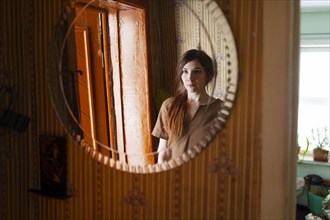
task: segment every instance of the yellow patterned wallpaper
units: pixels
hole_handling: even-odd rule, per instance
[[[28,130],[24,133],[16,133],[6,128],[0,127],[0,219],[125,219],[257,219],[260,212],[260,196],[261,148],[258,137],[261,130],[261,58],[261,45],[262,1],[243,1],[217,0],[228,20],[236,40],[239,59],[240,79],[236,102],[226,127],[198,157],[175,169],[157,174],[131,174],[115,170],[98,163],[69,141],[69,161],[68,168],[70,185],[74,196],[66,200],[59,200],[41,196],[28,192],[28,188],[36,188],[40,187],[39,172],[39,154],[38,139],[41,134],[65,135],[65,132],[57,118],[50,101],[45,76],[47,46],[53,27],[60,13],[62,0],[1,0],[0,5],[0,86],[13,86],[17,92],[17,102],[14,109],[31,117]]]

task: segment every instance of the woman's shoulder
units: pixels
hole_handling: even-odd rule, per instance
[[[168,106],[173,102],[174,98],[175,97],[170,97],[168,98],[163,101],[163,105]]]
[[[216,98],[214,102],[216,104],[214,105],[221,106],[225,103],[224,102],[222,99]]]
[[[174,97],[170,97],[168,98],[167,98],[162,102],[161,109],[165,110],[166,108],[167,110],[173,101],[174,99]]]
[[[223,103],[223,100],[222,100],[218,98],[212,97],[210,96],[208,101],[200,104],[200,105],[204,106],[202,105],[218,105]]]
[[[209,108],[210,108],[217,111],[221,109],[223,107],[224,101],[218,98],[214,98],[210,104],[209,102],[209,106],[208,104]]]
[[[225,102],[221,99],[217,98],[215,98],[214,102],[218,104],[221,104]]]

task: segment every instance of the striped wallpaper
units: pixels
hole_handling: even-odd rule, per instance
[[[62,0],[0,0],[0,86],[13,86],[17,92],[17,102],[14,109],[31,117],[28,130],[24,133],[16,133],[4,127],[0,127],[0,219],[63,219],[67,220],[84,219],[257,219],[260,212],[260,200],[261,144],[259,138],[261,130],[261,49],[262,1],[245,1],[217,0],[229,22],[236,40],[239,59],[240,77],[237,98],[231,115],[225,128],[199,156],[183,165],[169,171],[153,174],[131,174],[113,169],[98,163],[74,144],[68,136],[69,161],[68,168],[70,185],[73,196],[66,200],[58,200],[29,193],[27,188],[38,188],[40,184],[39,173],[39,150],[38,143],[39,135],[47,134],[54,135],[66,135],[52,107],[45,78],[47,46],[53,27],[57,20],[61,10]],[[0,108],[4,108],[5,104],[0,102]]]

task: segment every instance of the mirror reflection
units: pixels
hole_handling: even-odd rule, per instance
[[[184,53],[178,63],[177,70],[176,83],[178,87],[176,96],[166,99],[163,103],[155,126],[152,134],[159,138],[158,157],[158,163],[162,163],[166,161],[179,157],[191,147],[195,146],[205,135],[205,131],[208,131],[210,124],[220,110],[223,102],[207,94],[206,87],[214,77],[216,73],[214,66],[214,61],[204,51],[193,49]]]
[[[214,1],[130,1],[86,0],[67,4],[65,12],[54,32],[48,60],[48,74],[49,89],[56,112],[67,130],[84,150],[100,161],[114,167],[132,172],[149,172],[142,168],[158,163],[162,164],[171,161],[169,167],[179,165],[199,152],[224,125],[234,101],[237,84],[237,61],[235,44],[228,24],[220,9]]]

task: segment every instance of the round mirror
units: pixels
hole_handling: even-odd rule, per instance
[[[47,77],[49,90],[56,113],[67,131],[84,151],[100,162],[123,171],[135,173],[148,173],[164,171],[180,165],[194,157],[206,147],[211,140],[224,126],[234,102],[237,87],[238,73],[237,57],[235,43],[229,26],[225,17],[215,1],[211,0],[142,1],[116,0],[81,0],[67,2],[58,24],[55,28],[49,47],[47,62]],[[176,141],[167,140],[170,132],[160,135],[169,123],[163,126],[162,117],[169,112],[177,93],[176,76],[187,91],[184,100],[177,103],[187,103],[184,118],[183,132],[185,137],[181,151],[175,151],[183,140],[180,136]],[[189,99],[199,86],[195,82],[205,80],[205,101],[197,101],[197,106],[190,105]],[[212,67],[207,69],[199,57],[197,64],[193,62],[196,58],[183,62],[188,52],[202,53],[210,58]],[[192,75],[206,73],[205,78],[191,79]],[[160,160],[160,155],[172,155],[166,160]],[[184,82],[186,74],[189,78],[189,83]],[[176,74],[177,65],[180,61],[179,70]],[[212,78],[207,74],[213,72]],[[176,122],[172,125],[176,130]],[[164,140],[167,144],[161,145]]]

